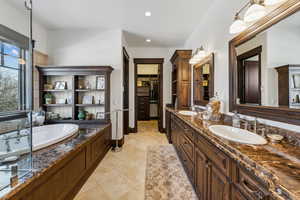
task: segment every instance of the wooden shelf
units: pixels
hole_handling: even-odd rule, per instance
[[[62,90],[56,89],[46,89],[42,91],[45,92],[70,92],[73,90],[69,89]]]
[[[105,106],[105,104],[76,104],[77,107],[98,107]]]
[[[77,89],[74,91],[79,92],[90,92],[101,91],[105,91],[105,89]]]
[[[58,120],[46,120],[46,123],[49,124],[64,123],[70,123],[85,124],[98,124],[105,123],[105,120],[107,119],[91,120],[66,120],[60,119],[62,120],[56,119]]]
[[[43,104],[43,106],[50,107],[71,107],[74,105],[72,104]]]
[[[54,112],[63,118],[64,111],[68,112],[69,119],[46,120],[46,123],[75,123],[84,125],[87,124],[91,125],[96,124],[96,125],[104,122],[106,123],[110,121],[110,117],[107,115],[105,119],[93,120],[78,120],[79,109],[80,111],[82,109],[87,111],[96,116],[99,109],[109,113],[110,109],[110,78],[113,68],[109,66],[49,66],[44,66],[42,67],[36,66],[41,76],[39,81],[40,85],[49,84],[49,81],[53,82],[63,80],[67,82],[68,88],[59,90],[52,88],[45,88],[41,87],[39,91],[42,95],[39,95],[39,101],[45,112]],[[90,79],[96,80],[96,76],[102,76],[104,79],[105,89],[96,89],[96,86],[88,88],[78,88],[83,84],[82,82],[86,81],[90,81]],[[62,98],[61,95],[68,97],[68,100],[71,100],[72,104],[56,104],[58,101],[54,101],[53,104],[45,104],[44,94],[48,93],[47,92],[51,93],[57,99]],[[105,103],[99,105],[99,101],[95,101],[96,104],[81,104],[80,98],[85,95],[89,95],[93,96],[98,99],[97,96],[103,96]],[[57,75],[60,78],[56,78]]]

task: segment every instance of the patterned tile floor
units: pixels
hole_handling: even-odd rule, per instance
[[[164,134],[159,133],[157,129],[157,121],[142,121],[137,123],[139,132],[136,134],[131,134],[125,137],[125,143],[121,152],[117,153],[109,152],[102,161],[82,188],[75,198],[75,200],[143,200],[145,191],[145,178],[147,147],[155,145],[168,144],[167,140]]]

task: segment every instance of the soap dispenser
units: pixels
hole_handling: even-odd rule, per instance
[[[237,112],[238,111],[234,111],[234,114],[232,118],[232,126],[236,128],[240,128],[240,121],[241,121],[239,116]]]

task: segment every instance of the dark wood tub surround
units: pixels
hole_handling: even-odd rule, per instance
[[[219,122],[205,122],[199,119],[178,114],[178,112],[172,108],[167,108],[166,121],[167,133],[169,137],[169,141],[173,143],[184,166],[192,184],[193,184],[200,200],[256,200],[260,199],[264,200],[277,199],[286,200],[293,199],[300,199],[300,147],[296,145],[289,143],[289,138],[281,143],[277,144],[268,143],[267,145],[253,146],[255,145],[244,145],[228,141],[216,136],[209,131],[208,127],[213,124],[220,124],[231,125],[231,121],[224,120]]]
[[[18,186],[12,189],[8,188],[4,196],[0,196],[0,200],[64,200],[73,199],[88,178],[111,147],[111,123],[101,125],[97,125],[96,128],[90,128],[80,129],[79,134],[75,137],[69,139],[64,142],[54,145],[33,153],[33,172],[27,175],[20,180]]]

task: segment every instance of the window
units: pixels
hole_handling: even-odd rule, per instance
[[[25,85],[25,72],[26,54],[26,50],[19,47],[18,46],[3,40],[0,40],[0,112],[6,112],[20,110],[24,109],[25,101],[24,97]]]

